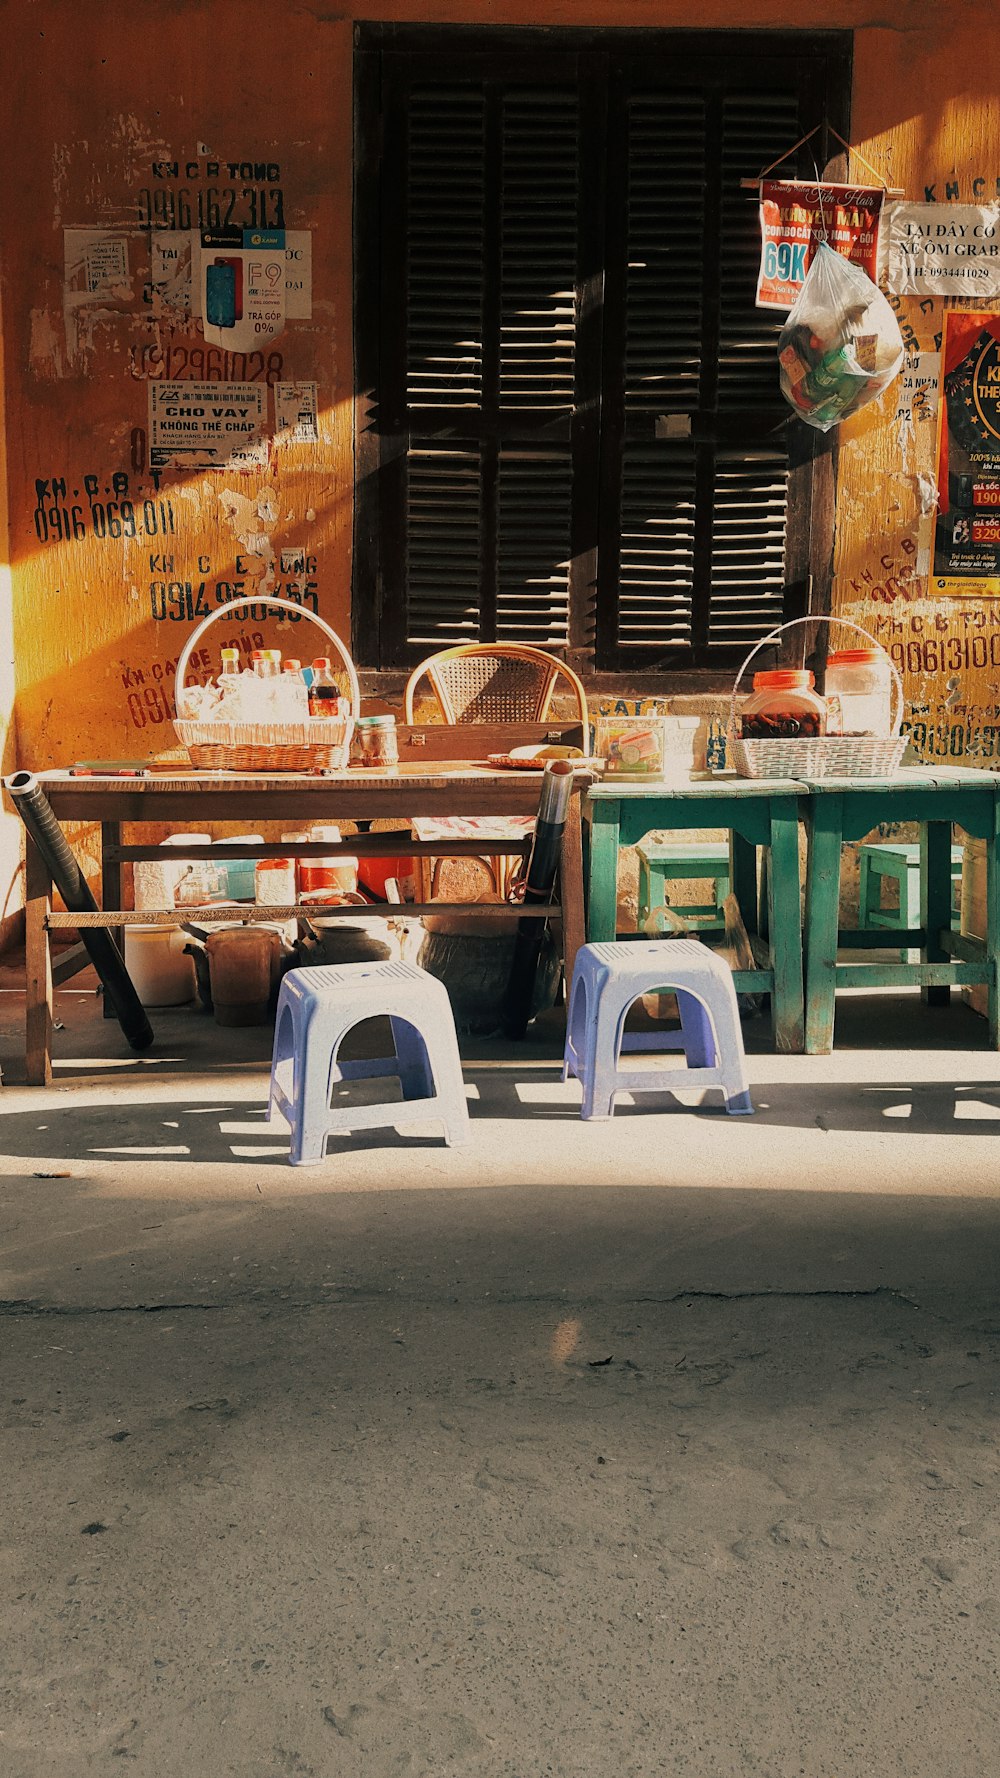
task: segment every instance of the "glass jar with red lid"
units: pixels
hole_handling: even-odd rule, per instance
[[[887,736],[892,733],[893,667],[884,649],[877,647],[841,649],[828,655],[825,685],[828,700],[838,700],[841,713],[842,730],[845,735]]]
[[[825,734],[827,725],[827,708],[825,700],[814,688],[814,674],[809,670],[775,669],[754,674],[753,693],[743,707],[740,720],[740,732],[743,739],[775,739],[810,738]]]

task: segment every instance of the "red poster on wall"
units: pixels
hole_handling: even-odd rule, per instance
[[[798,296],[818,243],[826,237],[829,246],[859,266],[874,283],[876,279],[879,228],[885,189],[764,179],[760,188],[761,260],[756,297],[757,306],[790,311]]]

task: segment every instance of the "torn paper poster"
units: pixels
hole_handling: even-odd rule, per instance
[[[312,314],[312,235],[310,230],[285,231],[285,308],[286,320],[310,319]]]
[[[921,352],[905,359],[896,386],[897,395],[896,418],[900,423],[918,425],[933,421],[937,415],[940,366],[940,354],[935,352]]]
[[[192,306],[192,284],[193,268],[200,256],[200,238],[196,230],[163,230],[150,233],[150,283],[154,304],[175,314],[190,314]]]
[[[95,320],[99,310],[105,315],[126,311],[134,302],[127,237],[108,229],[64,228],[64,282],[63,303],[68,353],[72,359],[77,353],[80,318],[88,311]]]
[[[313,382],[277,382],[274,386],[275,414],[275,435],[277,439],[295,443],[318,442],[318,411],[317,384]]]
[[[148,385],[149,413],[149,459],[151,467],[240,468],[263,466],[267,462],[266,423],[266,385],[260,383],[170,382],[151,381]]]

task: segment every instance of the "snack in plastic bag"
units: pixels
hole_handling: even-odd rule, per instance
[[[797,300],[778,339],[781,391],[800,419],[824,432],[880,395],[899,372],[903,358],[903,342],[896,319],[884,295],[860,268],[822,242],[818,247]]]

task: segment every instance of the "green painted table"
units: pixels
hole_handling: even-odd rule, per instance
[[[987,984],[989,1044],[999,1048],[998,965],[1000,954],[1000,879],[998,856],[1000,777],[988,772],[962,768],[913,767],[885,779],[809,780],[806,807],[808,854],[805,921],[806,1053],[827,1053],[833,1046],[836,987],[920,986],[928,1003],[947,1002],[953,985]],[[920,824],[920,926],[892,931],[891,943],[920,952],[920,962],[843,963],[838,960],[838,948],[884,948],[888,939],[884,929],[838,930],[842,844],[861,839],[885,822]],[[952,824],[987,843],[987,930],[985,943],[951,930]]]
[[[729,830],[731,852],[730,879],[759,967],[733,973],[738,991],[770,995],[776,1049],[799,1054],[805,1045],[798,828],[804,785],[790,780],[750,780],[724,774],[676,787],[661,784],[607,783],[592,786],[584,801],[588,901],[587,938],[594,943],[617,937],[617,868],[620,847],[637,844],[649,831]],[[758,905],[757,847],[763,848],[768,868],[761,873],[762,903]]]

